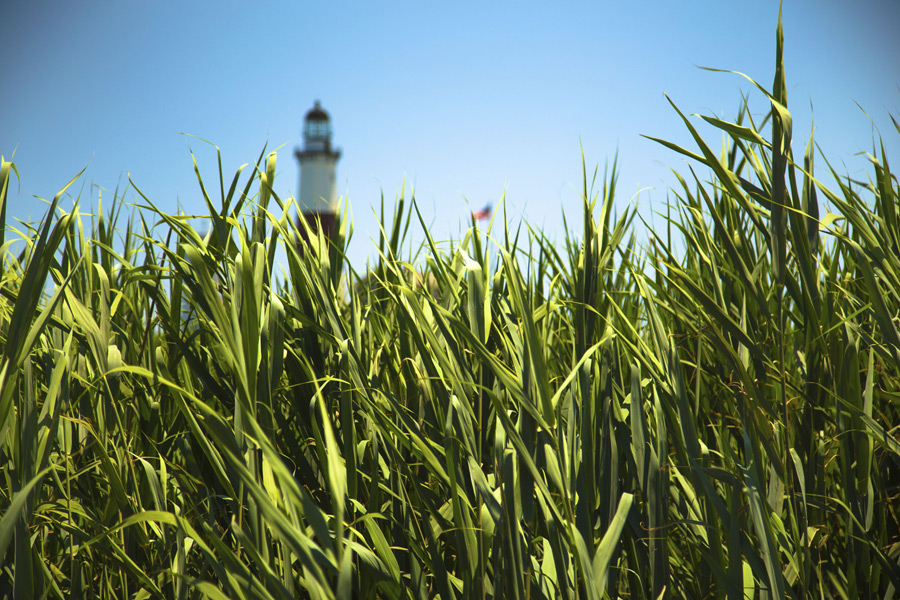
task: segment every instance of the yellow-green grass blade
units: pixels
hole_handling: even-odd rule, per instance
[[[5,343],[0,360],[0,439],[4,439],[13,402],[13,395],[20,366],[49,321],[66,287],[68,278],[56,290],[49,303],[41,307],[41,300],[53,257],[72,223],[71,214],[65,215],[51,228],[58,203],[63,193],[75,180],[75,178],[56,195],[46,215],[16,297],[9,320]]]

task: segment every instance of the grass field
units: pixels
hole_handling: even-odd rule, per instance
[[[802,157],[792,154],[780,25],[772,89],[753,84],[772,107],[764,122],[754,122],[745,104],[733,122],[703,117],[725,137],[711,145],[674,104],[697,145],[689,149],[662,142],[694,164],[671,193],[665,229],[643,244],[632,234],[636,211],[616,203],[615,167],[605,177],[585,171],[583,215],[570,216],[561,244],[524,225],[512,231],[499,213],[486,231],[473,226],[456,244],[432,241],[412,199],[383,213],[378,259],[362,273],[346,263],[347,219],[331,245],[321,238],[300,254],[292,201],[273,194],[274,152],[232,177],[198,178],[208,209],[209,233],[202,238],[186,218],[163,213],[134,187],[136,210],[121,197],[65,212],[58,194],[42,223],[15,233],[5,214],[15,166],[3,161],[0,185],[0,596],[20,598],[782,598],[896,598],[900,580],[900,187],[877,145],[867,182],[834,173],[810,140]],[[400,251],[413,228],[427,238],[416,259]],[[284,277],[274,267],[279,247],[287,255]],[[818,172],[834,177],[831,188],[818,182]]]

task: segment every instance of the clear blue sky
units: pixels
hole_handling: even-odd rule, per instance
[[[743,90],[750,94],[761,116],[766,107],[749,83],[738,76],[705,72],[698,65],[742,71],[770,88],[773,74],[778,1],[730,2],[717,1],[416,3],[410,2],[65,2],[5,0],[0,21],[4,52],[0,67],[0,153],[17,164],[21,178],[11,189],[11,217],[39,219],[49,198],[84,166],[88,169],[73,193],[82,192],[82,209],[97,205],[95,184],[111,191],[129,175],[152,200],[165,210],[203,211],[190,155],[193,148],[205,178],[216,178],[215,150],[181,131],[219,145],[228,177],[241,164],[254,161],[265,143],[279,149],[276,191],[285,197],[298,191],[298,167],[291,153],[300,140],[303,115],[317,98],[332,115],[335,144],[344,149],[337,173],[339,195],[349,195],[356,226],[350,256],[358,266],[372,255],[377,226],[371,208],[383,193],[391,203],[407,180],[438,239],[459,234],[470,210],[506,196],[508,211],[562,239],[562,212],[580,214],[581,144],[590,169],[620,153],[619,203],[638,200],[644,215],[666,202],[671,167],[684,172],[685,160],[640,135],[661,137],[693,148],[684,126],[664,98],[667,93],[684,112],[734,117]],[[795,139],[801,152],[814,117],[817,139],[834,165],[860,178],[868,171],[857,153],[871,151],[875,123],[900,168],[900,139],[888,114],[900,115],[900,1],[786,0],[783,13],[789,105],[795,115]],[[701,127],[717,147],[721,136]]]

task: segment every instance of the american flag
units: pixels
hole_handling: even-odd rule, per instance
[[[492,215],[492,205],[489,203],[482,208],[478,210],[472,212],[472,219],[475,221],[480,221],[489,220]]]

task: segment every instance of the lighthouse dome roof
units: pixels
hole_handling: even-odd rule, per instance
[[[314,107],[307,112],[305,116],[305,121],[329,121],[329,115],[325,110],[321,108],[320,102],[318,100],[314,102]]]

